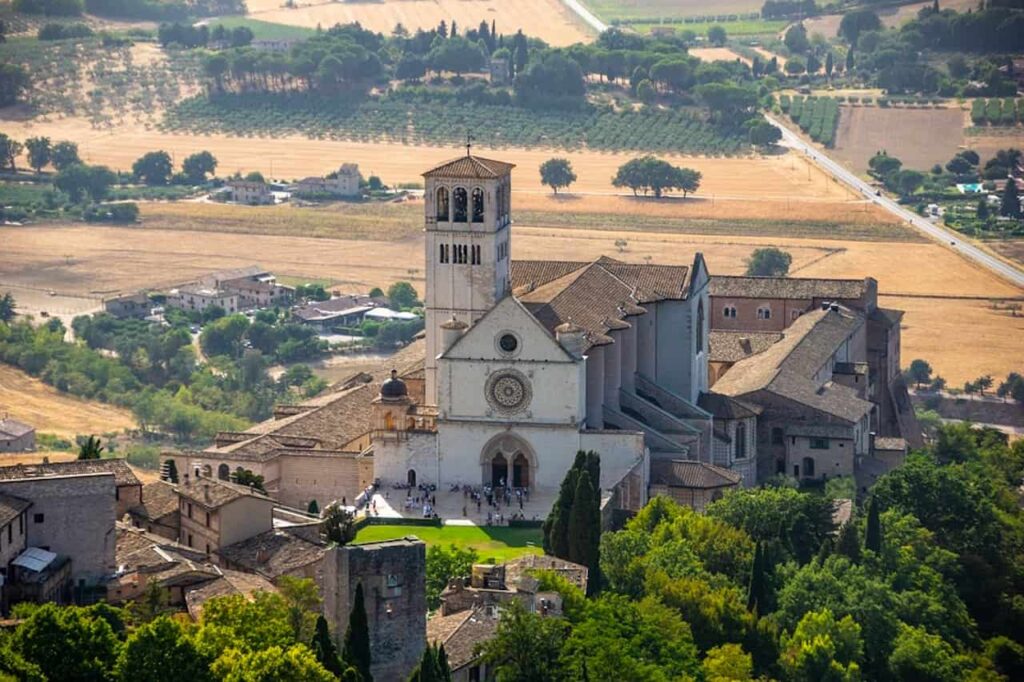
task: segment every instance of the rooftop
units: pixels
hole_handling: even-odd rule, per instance
[[[160,480],[142,486],[142,503],[129,510],[132,514],[140,516],[150,520],[155,520],[178,510],[179,500],[176,486],[168,482]]]
[[[830,361],[837,351],[864,323],[864,317],[842,308],[837,310],[815,310],[801,316],[783,332],[783,338],[759,354],[742,359],[730,368],[714,385],[715,393],[736,397],[760,391],[769,391],[803,405],[851,423],[857,421],[872,409],[871,403],[860,398],[853,389],[828,381],[823,384],[813,378]]]
[[[467,665],[477,658],[475,654],[476,646],[493,638],[497,631],[499,619],[496,611],[489,612],[487,607],[478,607],[444,616],[437,612],[427,620],[427,641],[444,646],[450,667],[453,672]]]
[[[0,436],[6,435],[16,439],[35,431],[34,427],[12,418],[5,418],[0,421]]]
[[[771,277],[729,276],[715,275],[710,278],[709,293],[714,297],[751,298],[800,299],[857,299],[863,296],[866,290],[866,279],[839,279]]]
[[[629,327],[624,318],[645,313],[642,304],[668,300],[685,300],[688,294],[689,267],[677,266],[627,264],[608,257],[602,257],[594,262],[554,261],[512,261],[513,294],[551,334],[561,325],[569,323],[584,329],[586,341],[583,348],[611,343],[610,331]]]
[[[712,414],[715,419],[729,420],[742,419],[756,416],[760,410],[756,406],[746,404],[731,397],[712,392],[702,392],[698,399],[698,407]]]
[[[495,179],[508,175],[516,165],[510,163],[474,156],[468,154],[445,162],[423,173],[423,177],[434,177],[459,179],[463,178],[484,179]]]
[[[26,509],[31,506],[31,502],[18,497],[0,493],[0,528],[8,524],[15,519]]]
[[[272,580],[321,560],[326,550],[325,545],[312,542],[296,533],[292,533],[285,529],[275,529],[257,535],[240,542],[221,548],[217,553],[231,564],[259,574]]]
[[[875,450],[896,451],[906,451],[908,446],[907,442],[904,438],[894,437],[876,437],[874,441]]]
[[[743,477],[739,474],[728,469],[702,462],[687,460],[674,460],[652,459],[650,466],[650,480],[652,485],[665,485],[671,487],[711,489],[737,486]]]
[[[196,479],[186,479],[184,483],[176,487],[179,496],[213,509],[221,507],[234,501],[246,497],[251,497],[270,501],[266,495],[248,487],[212,478],[205,477]]]
[[[185,597],[186,604],[189,615],[196,621],[200,618],[206,602],[211,598],[236,595],[240,595],[251,601],[254,592],[276,592],[277,588],[269,581],[261,576],[247,573],[223,569],[219,569],[221,576],[189,591]]]
[[[783,334],[779,332],[755,332],[714,330],[709,332],[709,362],[736,362],[745,358],[762,352],[783,338]]]
[[[0,466],[0,481],[31,478],[39,478],[104,473],[114,473],[115,485],[119,486],[130,485],[142,485],[124,459],[101,459],[99,460],[75,460],[64,462],[54,462],[28,465],[24,464],[17,464],[5,466]]]

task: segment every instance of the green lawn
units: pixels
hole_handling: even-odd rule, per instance
[[[730,22],[688,23],[678,22],[669,22],[633,23],[629,27],[641,33],[648,33],[655,27],[659,26],[672,28],[678,33],[688,30],[701,36],[706,35],[708,29],[712,26],[722,26],[726,31],[728,37],[777,34],[789,23],[785,21],[759,20],[741,20]]]
[[[357,544],[397,539],[410,535],[414,535],[429,545],[438,545],[447,546],[453,544],[461,548],[471,548],[476,551],[480,560],[484,562],[492,558],[499,563],[527,553],[541,554],[542,534],[540,529],[526,528],[455,526],[434,527],[429,526],[383,525],[368,525],[359,531],[356,540]]]
[[[307,39],[316,34],[315,29],[281,24],[239,17],[225,17],[211,22],[209,26],[211,31],[216,25],[221,25],[228,29],[244,26],[252,30],[255,40],[287,40],[294,39],[298,40]]]

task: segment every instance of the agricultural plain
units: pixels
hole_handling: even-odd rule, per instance
[[[695,16],[722,15],[758,12],[764,3],[757,0],[717,0],[712,3],[705,0],[582,0],[582,3],[604,21],[610,21],[614,19],[653,19]]]
[[[920,109],[842,106],[834,151],[830,155],[857,172],[866,172],[869,159],[882,149],[901,159],[905,167],[926,170],[936,163],[944,163],[963,148],[965,113],[957,109]]]
[[[511,35],[521,29],[525,34],[539,38],[556,47],[591,40],[594,36],[560,0],[385,0],[378,2],[331,2],[298,0],[293,7],[285,7],[283,0],[247,0],[249,15],[253,19],[280,24],[313,28],[319,26],[327,28],[339,23],[359,22],[363,27],[373,31],[390,34],[398,23],[410,31],[434,28],[443,20],[449,25],[454,21],[461,29],[476,28],[483,20],[489,24],[493,21],[499,34]]]
[[[998,377],[1019,369],[1024,359],[1024,319],[992,308],[989,299],[1023,297],[1024,292],[971,265],[940,245],[915,241],[866,241],[745,234],[739,222],[731,235],[684,233],[686,221],[680,219],[677,231],[593,229],[601,224],[588,225],[584,207],[578,207],[578,227],[534,227],[517,218],[513,256],[524,259],[552,258],[589,259],[605,254],[636,262],[690,263],[696,251],[703,252],[713,273],[738,274],[744,270],[744,262],[754,248],[775,244],[793,255],[793,275],[831,277],[877,277],[883,305],[905,309],[903,348],[904,358],[924,357],[954,385],[988,372]],[[298,236],[203,233],[166,229],[61,226],[0,229],[0,238],[14,256],[0,263],[0,282],[13,282],[32,277],[33,270],[46,265],[55,289],[81,287],[128,290],[174,283],[206,271],[258,262],[283,276],[332,280],[336,289],[359,292],[404,278],[423,291],[423,244],[420,232],[395,238],[383,233],[379,239],[320,239]],[[53,252],[71,248],[80,255],[63,269],[53,261]],[[984,339],[986,353],[981,356],[960,339]],[[600,221],[600,213],[588,218]]]

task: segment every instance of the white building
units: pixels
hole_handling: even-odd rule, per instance
[[[202,311],[212,306],[218,306],[229,315],[239,311],[238,294],[198,284],[183,286],[170,292],[167,299],[167,306],[190,311]]]
[[[327,194],[340,197],[356,197],[360,195],[360,188],[361,176],[357,164],[346,163],[341,166],[339,170],[325,177],[314,176],[305,178],[296,183],[294,190],[300,194]]]
[[[423,392],[411,391],[398,376],[384,384],[375,405],[373,444],[375,476],[383,482],[510,485],[554,493],[579,450],[596,450],[602,457],[602,489],[616,491],[621,507],[631,508],[645,501],[651,458],[694,461],[711,467],[711,415],[696,404],[707,385],[707,270],[699,254],[691,267],[627,264],[606,257],[593,262],[549,261],[511,261],[511,164],[466,155],[425,172],[426,236],[426,351]]]
[[[229,191],[231,201],[242,204],[251,205],[262,205],[274,203],[274,198],[267,183],[260,181],[238,180],[230,180],[227,184]]]

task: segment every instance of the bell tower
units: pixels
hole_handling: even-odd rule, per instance
[[[425,212],[426,322],[425,399],[428,404],[437,405],[437,356],[445,351],[442,325],[454,319],[471,326],[510,291],[511,218],[510,213],[511,174],[513,164],[474,156],[468,143],[466,155],[441,164],[425,173]]]

